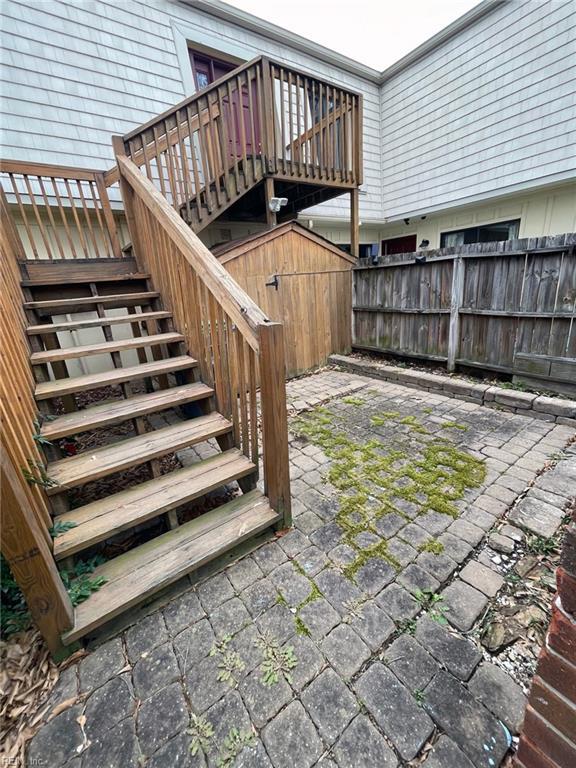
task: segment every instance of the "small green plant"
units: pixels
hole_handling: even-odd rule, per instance
[[[36,443],[43,446],[53,446],[52,442],[46,438],[42,436],[41,431],[41,423],[37,417],[33,422],[35,430],[33,434],[33,438]]]
[[[414,635],[416,630],[417,623],[414,618],[407,618],[398,622],[397,627],[400,634],[406,633],[404,634]]]
[[[188,732],[192,737],[190,747],[190,751],[193,757],[201,750],[204,752],[208,751],[214,735],[214,730],[212,724],[202,715],[198,716],[192,713],[191,718],[191,726]]]
[[[419,705],[423,703],[425,699],[425,695],[424,691],[420,689],[417,689],[413,691],[414,698]]]
[[[0,624],[1,634],[3,638],[25,630],[29,628],[31,624],[31,617],[21,591],[13,576],[6,560],[3,555],[0,555],[0,594],[2,610],[0,612]]]
[[[558,539],[555,537],[548,537],[548,538],[535,535],[526,537],[526,548],[529,553],[536,555],[540,555],[547,556],[553,554],[558,549],[559,543]]]
[[[292,646],[286,646],[282,649],[277,639],[267,634],[266,634],[256,642],[263,652],[264,656],[264,661],[262,664],[262,670],[263,674],[262,681],[265,685],[270,686],[278,683],[281,674],[290,684],[292,681],[291,672],[297,665],[297,660]]]
[[[468,426],[454,422],[444,422],[441,426],[442,429],[456,429],[462,431],[466,431],[468,430]]]
[[[49,530],[52,539],[55,539],[59,536],[76,527],[77,527],[77,523],[70,521],[56,521],[53,525]]]
[[[219,659],[218,664],[219,671],[217,677],[219,681],[229,683],[233,688],[238,684],[237,673],[241,672],[245,669],[245,664],[238,653],[228,648],[232,635],[226,634],[221,640],[217,641],[210,651],[209,655],[212,656],[219,654],[221,658]]]
[[[22,474],[29,485],[38,485],[46,489],[47,488],[58,486],[58,482],[48,477],[44,465],[40,462],[29,458],[27,462],[28,464],[28,469],[24,468],[21,468]]]
[[[427,541],[421,544],[418,548],[420,552],[428,552],[437,555],[441,554],[444,550],[444,545],[440,541],[433,539],[428,539]]]
[[[98,555],[94,557],[86,560],[78,560],[74,565],[72,569],[66,570],[62,570],[60,573],[63,583],[67,590],[73,606],[75,606],[86,600],[92,594],[100,589],[107,581],[105,577],[101,576],[92,577],[91,575],[96,568],[106,561],[102,556]]]
[[[232,727],[227,736],[224,740],[223,751],[218,760],[217,764],[218,768],[231,768],[240,752],[247,746],[251,746],[254,742],[254,733],[247,731],[240,731],[237,727]]]
[[[427,609],[431,619],[442,625],[446,625],[448,623],[444,613],[446,609],[441,604],[443,600],[443,596],[433,592],[430,590],[417,590],[414,594],[415,598],[426,611]]]

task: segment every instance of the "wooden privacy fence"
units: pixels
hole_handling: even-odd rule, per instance
[[[0,315],[0,358],[1,432],[2,550],[26,599],[35,620],[52,652],[56,653],[61,648],[60,635],[72,625],[72,607],[52,556],[51,519],[46,494],[38,481],[42,480],[44,458],[34,439],[38,414],[34,396],[35,384],[29,362],[30,352],[25,331],[26,323],[22,307],[23,299],[20,287],[19,261],[23,256],[23,247],[10,217],[4,193],[0,188],[1,247],[1,283],[2,311]]]
[[[428,254],[405,254],[397,261],[372,266],[360,265],[354,270],[353,343],[354,348],[447,362],[449,371],[462,365],[527,376],[575,385],[576,376],[576,235],[564,235],[556,237],[486,244],[439,250]]]
[[[15,161],[0,160],[0,176],[10,202],[15,204],[17,212],[15,216],[25,252],[25,258],[29,260],[81,259],[114,257],[119,258],[123,256],[119,242],[116,224],[108,196],[105,172]]]
[[[283,329],[281,324],[271,322],[190,229],[155,187],[123,153],[123,141],[115,140],[122,194],[136,259],[141,270],[150,274],[168,309],[173,312],[176,326],[185,335],[188,347],[198,360],[203,381],[215,388],[218,411],[233,422],[234,444],[257,465],[260,429],[265,493],[272,508],[281,515],[283,527],[291,524]],[[257,370],[260,378],[260,410],[256,400]]]

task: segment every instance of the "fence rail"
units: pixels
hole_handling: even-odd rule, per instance
[[[476,367],[574,384],[576,377],[576,236],[565,235],[538,241],[520,240],[504,244],[496,243],[464,247],[458,252],[436,251],[421,262],[421,254],[402,254],[397,261],[371,266],[361,265],[354,270],[353,344],[356,348],[447,362],[450,371],[458,365]]]
[[[15,203],[18,214],[18,227],[24,248],[24,258],[28,260],[44,260],[102,258],[121,258],[123,254],[119,242],[118,234],[108,195],[104,172],[16,161],[0,160],[0,176],[10,201]]]

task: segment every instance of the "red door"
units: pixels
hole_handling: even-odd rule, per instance
[[[230,157],[234,159],[243,156],[243,144],[245,143],[247,156],[261,153],[260,127],[258,117],[258,108],[256,83],[253,79],[251,88],[252,92],[252,107],[255,113],[252,119],[250,108],[250,99],[247,86],[242,86],[240,95],[235,82],[231,83],[231,100],[226,97],[223,101],[225,110]],[[220,78],[236,69],[236,65],[200,54],[190,50],[190,56],[194,79],[197,90],[205,88]]]

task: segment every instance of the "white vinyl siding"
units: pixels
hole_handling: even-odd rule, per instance
[[[575,132],[576,46],[574,6],[572,0],[511,0],[488,14],[385,82],[382,87],[382,163],[384,216],[398,218],[447,207],[521,188],[527,189],[576,174]]]
[[[187,64],[186,57],[179,56],[176,37],[182,33],[192,42],[208,42],[220,51],[250,59],[263,54],[311,72],[364,95],[364,181],[360,212],[364,220],[381,216],[379,86],[270,39],[170,0],[147,2],[136,0],[85,0],[81,3],[63,0],[44,0],[40,2],[5,0],[0,7],[3,18],[3,155],[7,158],[107,170],[114,163],[110,136],[126,133],[184,98],[191,79],[180,68]],[[317,213],[328,216],[348,216],[348,195],[312,209]]]

